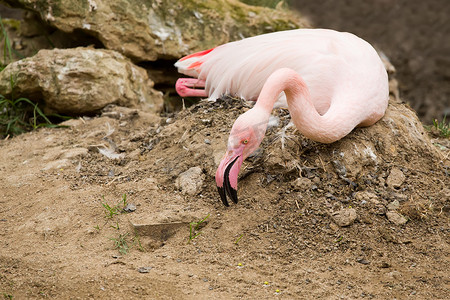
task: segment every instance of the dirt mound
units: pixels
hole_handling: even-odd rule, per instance
[[[43,129],[0,142],[0,195],[1,268],[0,292],[19,298],[112,298],[191,299],[278,298],[287,299],[335,298],[407,298],[410,294],[422,298],[444,299],[448,293],[449,222],[448,151],[443,154],[433,146],[414,113],[403,105],[391,101],[387,115],[371,128],[359,128],[340,141],[329,145],[320,144],[301,137],[289,123],[289,115],[283,110],[276,110],[261,148],[243,164],[239,182],[239,203],[226,209],[220,202],[214,182],[214,173],[223,154],[231,125],[251,104],[224,98],[215,103],[202,102],[173,116],[161,117],[140,111],[117,107],[108,107],[100,117],[67,121],[71,128]],[[196,191],[183,189],[182,173],[199,183]]]

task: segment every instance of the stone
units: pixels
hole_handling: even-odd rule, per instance
[[[394,223],[396,225],[402,225],[406,223],[409,220],[399,213],[395,211],[388,211],[387,213],[386,211],[386,216],[390,222]]]
[[[0,89],[6,98],[12,94],[11,75],[14,81],[14,97],[24,97],[36,102],[43,102],[45,111],[49,113],[56,113],[70,115],[91,114],[97,112],[109,104],[113,104],[142,109],[153,112],[161,111],[163,104],[162,94],[152,88],[153,82],[149,79],[145,70],[136,66],[127,58],[115,51],[80,47],[72,49],[41,50],[34,56],[9,64],[0,74]]]
[[[56,170],[62,170],[66,168],[71,167],[73,164],[67,159],[60,159],[58,160],[49,162],[41,169],[44,171],[55,169]]]
[[[136,206],[134,204],[130,203],[128,203],[125,208],[123,208],[124,211],[130,213],[136,211]]]
[[[400,204],[398,200],[393,200],[395,201],[390,202],[387,207],[388,210],[397,210],[399,208]]]
[[[175,186],[182,191],[183,194],[192,196],[199,193],[203,184],[205,177],[201,168],[199,167],[193,167],[179,175],[175,182]]]
[[[389,187],[394,188],[400,188],[401,184],[402,185],[406,178],[402,171],[401,170],[397,168],[393,168],[390,173],[386,181],[386,183]]]
[[[78,147],[70,149],[66,150],[65,150],[62,156],[63,158],[70,159],[74,159],[80,156],[82,157],[88,153],[88,149],[86,148]]]
[[[150,271],[153,267],[140,267],[139,269],[138,267],[138,272],[141,273],[149,273]]]
[[[359,191],[355,193],[355,199],[361,201],[365,201],[370,202],[374,204],[377,204],[381,202],[378,200],[378,196],[376,194],[366,191]]]
[[[343,227],[351,225],[357,218],[357,214],[355,209],[351,208],[345,208],[333,213],[331,216],[334,222],[341,227]]]
[[[304,27],[308,24],[296,13],[285,9],[274,9],[263,7],[247,5],[241,2],[232,0],[181,0],[150,1],[130,0],[120,0],[114,1],[100,0],[84,1],[72,0],[47,2],[47,0],[3,0],[9,5],[26,9],[37,13],[46,23],[67,33],[82,32],[98,39],[106,48],[118,51],[137,62],[144,61],[154,61],[158,59],[173,59],[195,52],[211,48],[221,44],[251,36],[274,31]]]
[[[305,177],[300,177],[302,178],[297,178],[292,184],[292,186],[298,189],[302,190],[306,190],[312,187],[312,181],[309,179]]]

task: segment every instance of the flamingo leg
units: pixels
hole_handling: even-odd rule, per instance
[[[204,89],[205,85],[205,81],[203,80],[198,79],[194,78],[182,78],[178,79],[175,86],[176,88],[177,93],[182,97],[208,97],[208,95]]]

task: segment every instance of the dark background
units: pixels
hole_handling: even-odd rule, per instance
[[[450,0],[373,0],[369,1],[353,0],[292,0],[288,3],[310,19],[314,27],[330,28],[342,31],[349,31],[363,38],[385,53],[397,70],[396,77],[399,81],[400,95],[403,100],[408,103],[417,111],[423,122],[429,124],[435,118],[441,119],[446,114],[450,115]]]

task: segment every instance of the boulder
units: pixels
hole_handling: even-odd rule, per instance
[[[134,108],[138,107],[158,113],[162,108],[163,103],[162,94],[152,88],[153,82],[149,79],[145,70],[136,66],[127,58],[115,51],[79,47],[72,49],[41,50],[34,56],[9,64],[0,74],[0,91],[4,96],[9,97],[13,94],[14,98],[23,97],[28,98],[34,101],[44,102],[46,113],[56,112],[61,114],[74,115],[95,113],[110,103]],[[15,83],[11,86],[11,77]]]
[[[300,20],[299,16],[287,10],[250,6],[235,0],[187,0],[179,1],[175,0],[157,1],[123,0],[114,1],[98,0],[81,1],[75,0],[52,1],[40,0],[3,0],[8,4],[14,7],[21,7],[35,12],[47,23],[65,32],[81,31],[98,39],[106,48],[115,50],[136,61],[154,61],[160,58],[177,58],[190,53],[214,47],[220,44],[247,37],[269,32],[303,27],[306,23]]]

